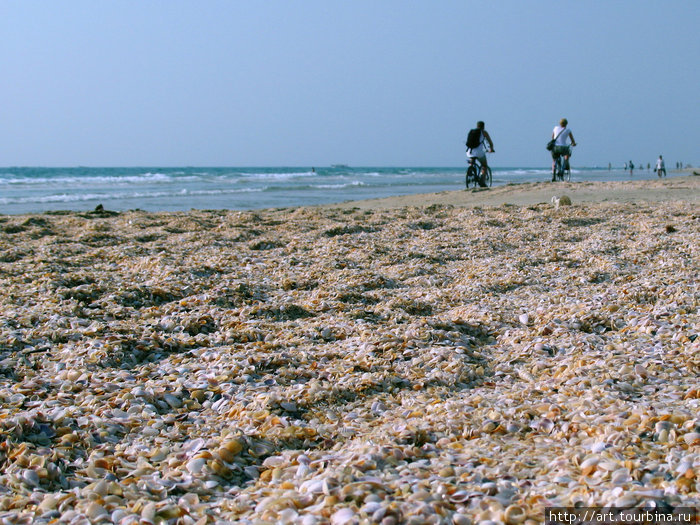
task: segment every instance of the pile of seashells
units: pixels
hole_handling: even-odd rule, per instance
[[[197,211],[177,213],[56,212],[38,215],[0,217],[0,523],[299,523],[304,524],[541,523],[546,506],[700,506],[700,322],[699,318],[700,218],[692,204],[670,203],[659,205],[609,203],[596,205],[466,208],[436,206],[388,210],[292,209],[255,212]]]

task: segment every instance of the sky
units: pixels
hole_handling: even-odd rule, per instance
[[[696,0],[487,1],[457,0],[416,1],[408,0],[203,0],[122,0],[115,2],[35,0],[0,0],[0,71],[0,166],[324,166],[341,163],[356,166],[463,166],[466,135],[482,119],[495,144],[491,166],[538,167],[551,163],[545,145],[559,119],[565,116],[578,143],[572,164],[582,166],[620,166],[627,161],[653,163],[660,153],[668,162],[700,163],[700,31],[700,3]]]

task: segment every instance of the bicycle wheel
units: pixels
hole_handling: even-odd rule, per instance
[[[490,167],[487,167],[483,182],[483,187],[491,187],[492,185],[492,171]]]
[[[563,180],[567,182],[570,182],[571,178],[571,173],[570,169],[566,169],[563,174]]]
[[[564,169],[563,168],[564,164],[564,160],[562,156],[559,156],[556,161],[555,166],[555,178],[558,182],[563,180]]]
[[[472,165],[467,169],[466,176],[466,187],[469,188],[471,183],[475,188],[478,180],[478,175],[477,168]]]

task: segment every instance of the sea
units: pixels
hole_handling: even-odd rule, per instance
[[[258,168],[202,167],[76,167],[68,168],[16,167],[0,168],[0,214],[40,213],[59,210],[88,211],[100,205],[109,210],[180,211],[194,209],[218,209],[241,210],[306,206],[402,195],[448,191],[464,189],[465,168],[385,167],[355,167],[338,165],[329,167],[300,168],[262,167]],[[626,170],[602,168],[580,168],[572,170],[572,181],[597,181],[653,179],[657,175],[651,170],[635,170],[633,177]],[[493,186],[544,181],[550,180],[550,168],[493,168]]]

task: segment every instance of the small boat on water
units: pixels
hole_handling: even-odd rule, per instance
[[[348,168],[350,167],[346,164],[334,164],[330,166],[330,167],[334,169],[339,169]]]

